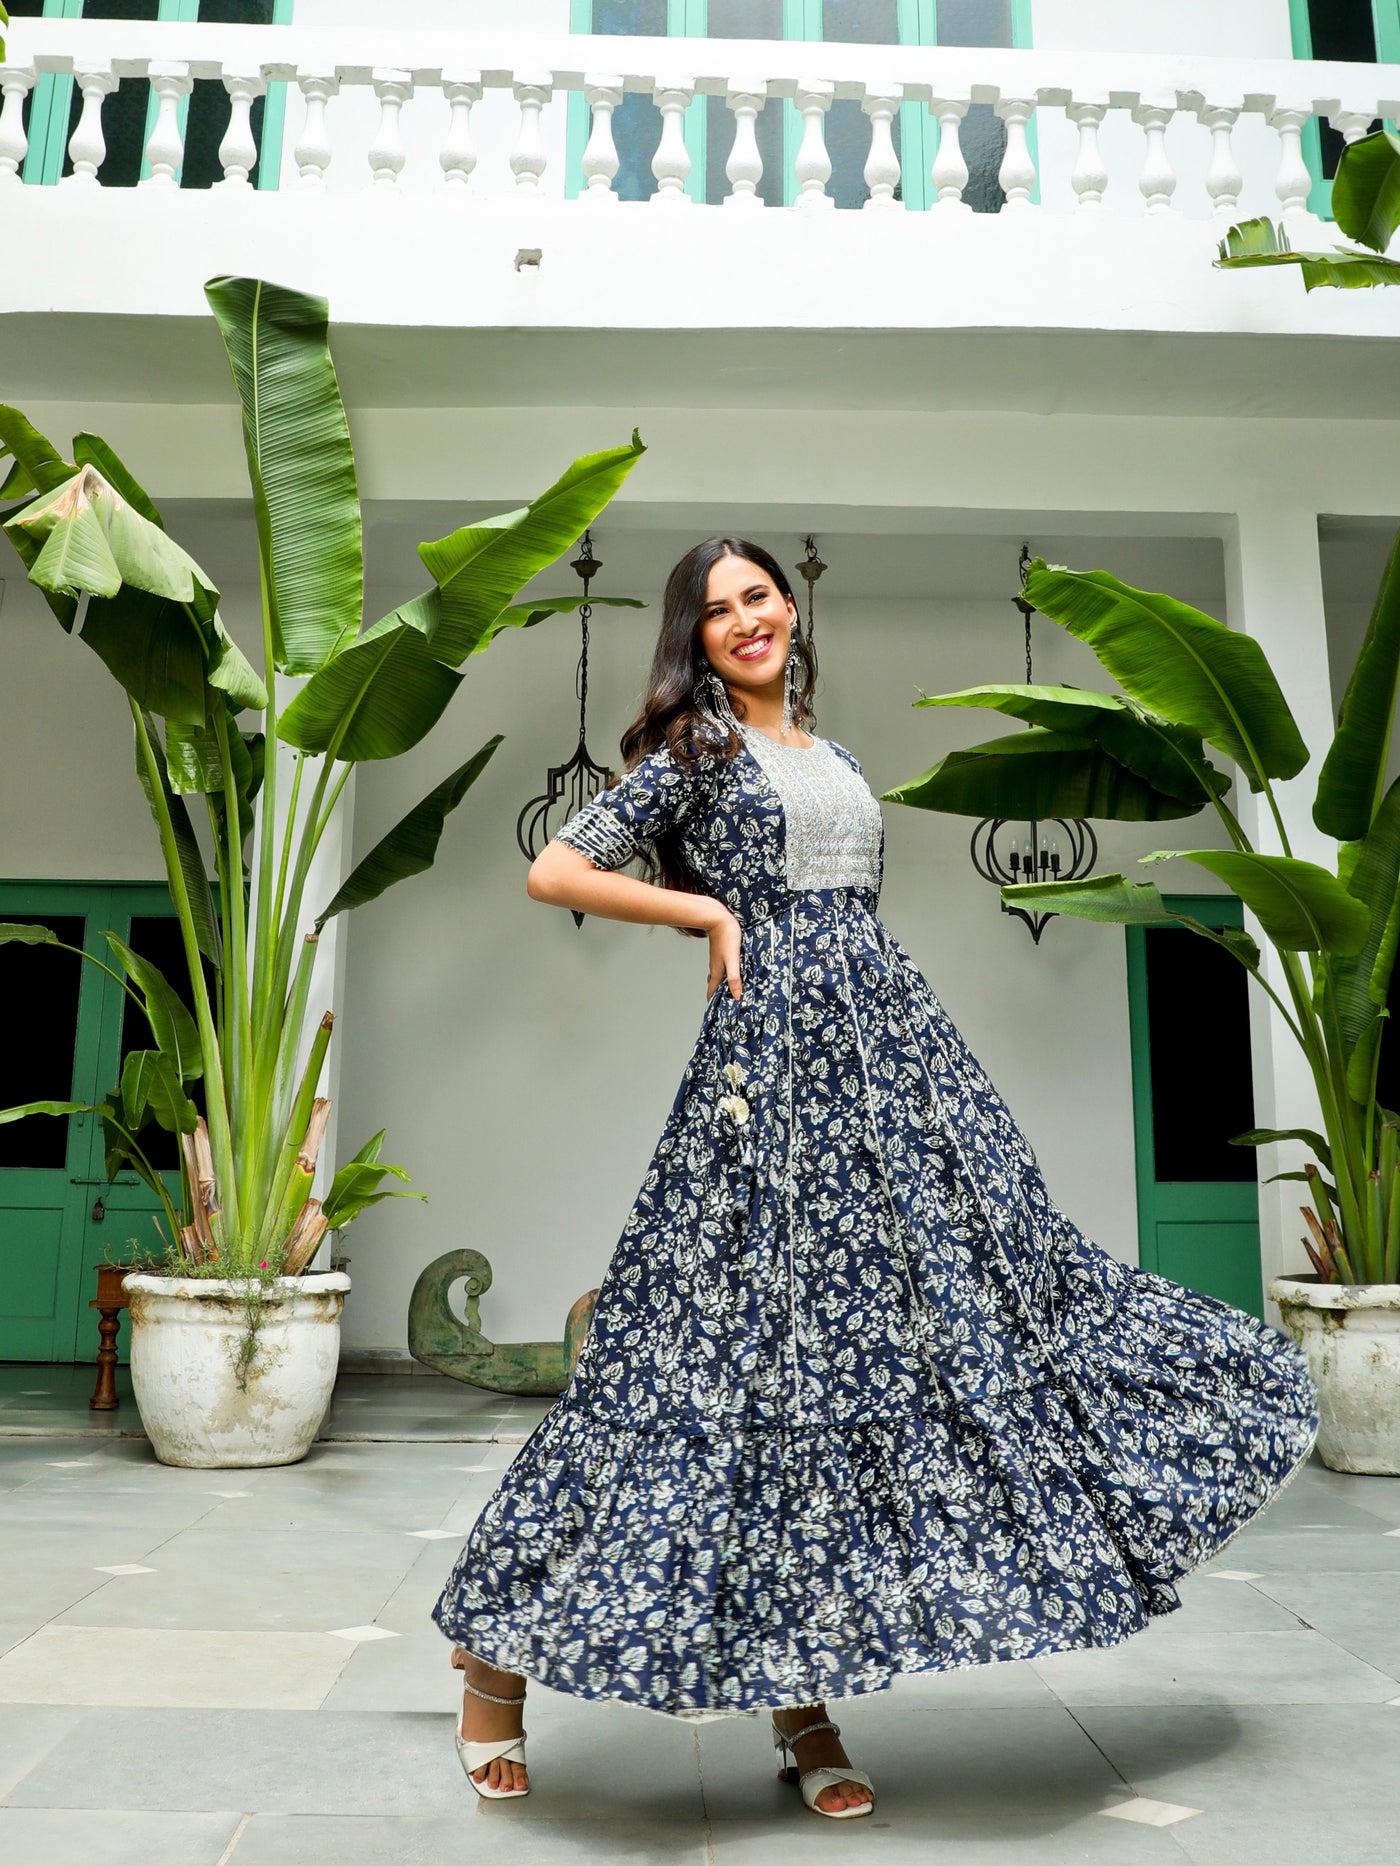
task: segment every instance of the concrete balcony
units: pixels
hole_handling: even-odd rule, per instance
[[[1223,228],[1252,213],[1282,217],[1296,244],[1328,244],[1333,229],[1311,211],[1324,194],[1305,158],[1318,121],[1354,139],[1378,116],[1400,116],[1400,68],[1384,65],[780,42],[22,20],[11,26],[0,119],[0,209],[12,262],[0,291],[17,396],[148,395],[154,370],[175,399],[204,399],[205,346],[186,343],[179,327],[205,317],[200,285],[215,272],[250,271],[323,292],[331,301],[352,397],[378,405],[451,396],[463,331],[499,333],[491,367],[509,370],[527,337],[533,371],[563,399],[669,400],[722,367],[773,406],[808,400],[848,406],[1367,416],[1400,414],[1400,374],[1363,363],[1366,342],[1400,332],[1400,300],[1386,292],[1305,295],[1293,272],[1223,275],[1210,264]],[[63,180],[35,186],[25,101],[46,78],[68,82],[76,98]],[[100,185],[114,91],[149,85],[139,185]],[[185,98],[199,81],[220,86],[219,181],[182,188]],[[613,117],[637,93],[654,101],[654,145],[619,157]],[[765,103],[784,112],[777,207],[772,137],[766,164],[754,126]],[[273,91],[283,124],[279,150],[253,136],[256,101]],[[834,212],[832,127],[841,125],[836,178],[861,204]],[[708,113],[711,159],[696,170],[696,109]],[[650,199],[619,198],[630,168],[651,189]]]

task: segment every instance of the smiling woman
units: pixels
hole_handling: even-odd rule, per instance
[[[850,1763],[823,1700],[884,1691],[896,1676],[1114,1644],[1180,1605],[1175,1585],[1255,1515],[1305,1459],[1316,1429],[1315,1390],[1295,1345],[1251,1315],[1117,1260],[1053,1204],[1031,1144],[910,956],[877,915],[885,849],[881,811],[853,754],[811,727],[811,662],[789,586],[770,553],[740,538],[699,543],[672,570],[642,711],[623,739],[626,772],[567,822],[530,868],[531,897],[600,916],[708,934],[707,1003],[692,1054],[606,1274],[570,1380],[487,1501],[433,1611],[466,1686],[457,1744],[479,1794],[527,1793],[521,1709],[528,1677],[584,1699],[613,1699],[691,1722],[762,1713],[808,1808],[835,1819],[871,1813],[871,1777]],[[661,887],[613,871],[645,855],[667,880]]]

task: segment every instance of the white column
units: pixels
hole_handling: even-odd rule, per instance
[[[32,68],[15,65],[0,66],[0,98],[4,99],[0,112],[0,187],[19,184],[20,173],[28,148],[28,141],[23,118],[24,102],[36,82],[36,71]]]
[[[1296,779],[1274,785],[1293,856],[1334,869],[1337,845],[1312,824],[1311,806],[1322,761],[1334,733],[1334,720],[1316,513],[1271,500],[1241,511],[1224,542],[1228,625],[1257,639],[1275,673],[1311,757]],[[1303,1054],[1264,991],[1250,982],[1250,1015],[1255,1125],[1262,1127],[1320,1126],[1320,1109]],[[1303,1190],[1297,1182],[1262,1183],[1276,1173],[1301,1166],[1301,1149],[1295,1145],[1258,1148],[1261,1261],[1265,1287],[1274,1275],[1305,1267],[1301,1243]],[[1238,781],[1228,799],[1256,849],[1282,854],[1276,826],[1266,801]],[[1262,970],[1272,987],[1288,1002],[1279,962],[1248,909],[1244,921],[1264,954]]]
[[[548,155],[541,135],[540,116],[543,105],[552,95],[553,73],[517,74],[513,86],[513,93],[519,108],[519,120],[516,143],[510,154],[509,163],[518,189],[537,193]]]
[[[1143,163],[1138,182],[1148,216],[1161,216],[1174,212],[1172,199],[1178,182],[1165,146],[1165,131],[1175,112],[1175,102],[1159,98],[1143,97],[1133,112],[1133,119],[1144,129],[1145,143]]]
[[[1328,121],[1342,136],[1348,146],[1368,133],[1375,118],[1374,110],[1347,108],[1339,102],[1336,109],[1328,111]]]
[[[730,183],[730,192],[725,198],[724,205],[760,209],[764,204],[757,191],[764,170],[756,134],[756,116],[768,98],[766,82],[748,77],[734,77],[727,84],[726,102],[735,119],[734,141],[726,164],[726,175]]]
[[[585,74],[583,89],[591,114],[591,131],[581,164],[586,183],[585,198],[595,203],[617,202],[619,198],[613,188],[613,181],[620,165],[613,133],[612,118],[624,95],[624,80],[620,74]]]
[[[480,71],[451,73],[444,71],[442,78],[442,91],[450,107],[450,122],[439,158],[446,185],[453,187],[467,187],[476,164],[477,156],[473,138],[471,116],[473,106],[484,95]]]
[[[871,123],[871,142],[863,173],[869,196],[864,206],[878,211],[899,209],[903,204],[895,198],[895,188],[901,178],[900,163],[893,144],[892,122],[903,98],[903,87],[893,83],[865,85],[861,106]]]
[[[1109,177],[1099,144],[1098,133],[1107,112],[1107,97],[1096,97],[1071,102],[1066,108],[1066,116],[1078,129],[1078,142],[1071,183],[1076,199],[1076,211],[1093,213],[1101,211]]]
[[[661,135],[650,165],[659,185],[651,200],[653,205],[679,206],[691,204],[686,185],[691,170],[691,157],[684,140],[683,117],[694,95],[694,82],[689,78],[658,78],[652,94],[662,119]]]
[[[969,170],[960,144],[961,124],[970,106],[970,96],[935,96],[928,107],[939,123],[939,141],[931,172],[935,206],[946,214],[954,213],[971,214],[971,205],[962,198],[969,178]]]
[[[192,80],[187,64],[152,60],[149,66],[149,80],[157,101],[156,118],[144,153],[151,173],[138,185],[169,190],[177,185],[175,178],[183,159],[183,134],[179,123],[178,102],[192,90]]]
[[[1228,103],[1203,101],[1197,112],[1200,121],[1212,134],[1212,153],[1206,179],[1207,191],[1211,199],[1213,218],[1232,222],[1238,211],[1238,200],[1244,181],[1233,150],[1232,133],[1242,108],[1242,102],[1231,99]]]
[[[1002,97],[995,106],[995,112],[1006,124],[1006,148],[998,173],[998,181],[1005,197],[1005,209],[1013,211],[1027,210],[1032,206],[1030,195],[1037,179],[1034,165],[1030,157],[1027,135],[1027,123],[1035,107],[1035,100]]]
[[[293,152],[297,164],[300,184],[304,188],[320,190],[326,186],[325,174],[330,162],[332,151],[327,130],[325,113],[328,100],[339,92],[339,80],[333,76],[308,74],[299,77],[298,82],[306,106],[302,130]]]
[[[251,127],[251,109],[254,101],[265,93],[265,84],[260,76],[232,74],[225,72],[223,82],[230,99],[230,121],[217,151],[224,178],[218,186],[240,187],[249,186],[251,173],[259,153]]]
[[[72,161],[72,173],[65,179],[64,186],[98,186],[98,172],[105,158],[106,146],[102,123],[102,109],[106,96],[116,89],[118,81],[108,64],[87,69],[75,69],[74,82],[82,97],[81,113],[67,147]]]
[[[372,73],[373,88],[380,105],[380,116],[375,135],[367,153],[373,184],[380,187],[396,187],[405,161],[400,121],[401,109],[413,94],[413,83],[408,71],[376,68]]]
[[[1301,136],[1303,128],[1312,116],[1311,105],[1280,104],[1270,114],[1268,120],[1280,137],[1280,158],[1274,186],[1285,222],[1302,220],[1311,221],[1307,202],[1313,180],[1301,151]]]
[[[795,95],[796,106],[803,119],[803,133],[795,163],[795,175],[800,188],[794,205],[808,211],[835,207],[834,198],[825,191],[831,172],[831,161],[824,140],[824,116],[834,98],[834,83],[825,79],[798,79]]]

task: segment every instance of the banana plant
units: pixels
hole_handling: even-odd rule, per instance
[[[1400,220],[1400,138],[1384,127],[1347,146],[1340,156],[1332,188],[1332,214],[1343,234],[1360,245],[1338,247],[1329,252],[1292,249],[1285,227],[1262,216],[1231,227],[1220,244],[1218,264],[1223,270],[1296,265],[1308,291],[1323,287],[1350,289],[1400,283],[1400,260],[1386,256]]]
[[[418,548],[428,586],[366,626],[360,504],[348,425],[329,348],[325,301],[253,278],[218,277],[205,287],[237,392],[255,518],[261,597],[261,670],[255,669],[225,630],[213,581],[168,534],[157,505],[104,440],[82,432],[64,455],[15,408],[0,408],[3,529],[62,628],[98,654],[122,689],[132,722],[136,771],[152,815],[181,934],[191,1013],[167,977],[109,933],[110,971],[146,1016],[152,1047],[127,1057],[119,1083],[101,1103],[33,1102],[0,1113],[0,1121],[88,1110],[102,1119],[108,1172],[132,1166],[163,1201],[173,1249],[189,1266],[235,1277],[301,1273],[325,1236],[385,1197],[407,1196],[404,1168],[380,1161],[382,1130],[336,1174],[324,1203],[310,1193],[331,1105],[318,1091],[333,1022],[309,1009],[318,936],[329,921],[432,865],[446,824],[502,743],[496,733],[451,771],[370,850],[329,901],[308,901],[313,864],[355,765],[402,756],[437,726],[476,656],[506,628],[524,629],[578,605],[577,596],[516,602],[522,587],[562,555],[614,496],[644,450],[640,439],[577,459],[529,505],[473,522]],[[140,1147],[139,1132],[151,1118],[179,1138],[181,1211]],[[4,924],[0,940],[58,941],[49,928]],[[288,796],[278,798],[277,741],[295,753]],[[196,837],[191,806],[207,814],[212,874]]]
[[[1257,1129],[1232,1138],[1238,1146],[1300,1141],[1312,1156],[1301,1170],[1275,1175],[1308,1184],[1306,1249],[1325,1281],[1400,1282],[1400,1117],[1377,1104],[1376,1085],[1388,990],[1400,933],[1400,782],[1384,785],[1400,667],[1400,549],[1393,549],[1347,691],[1338,730],[1321,766],[1312,810],[1316,826],[1338,843],[1335,871],[1293,855],[1274,784],[1296,778],[1310,756],[1267,658],[1255,640],[1168,596],[1132,588],[1103,571],[1076,573],[1035,559],[1026,575],[1024,598],[1091,648],[1122,693],[1099,693],[1066,686],[997,685],[921,697],[915,705],[981,707],[1025,722],[1025,730],[950,754],[921,776],[884,793],[887,801],[980,817],[1096,816],[1135,822],[1170,820],[1214,810],[1227,847],[1156,851],[1138,858],[1144,864],[1178,858],[1204,868],[1242,901],[1277,954],[1278,989],[1262,971],[1260,946],[1244,928],[1215,929],[1168,907],[1155,885],[1116,874],[1002,887],[1005,903],[1105,923],[1181,927],[1224,948],[1270,998],[1309,1062],[1324,1128]],[[1272,818],[1279,853],[1257,850],[1226,798],[1229,782],[1206,748],[1229,759]]]

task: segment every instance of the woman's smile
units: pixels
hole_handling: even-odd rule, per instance
[[[735,658],[748,662],[752,662],[762,659],[772,646],[773,634],[765,634],[738,645],[731,651]]]

